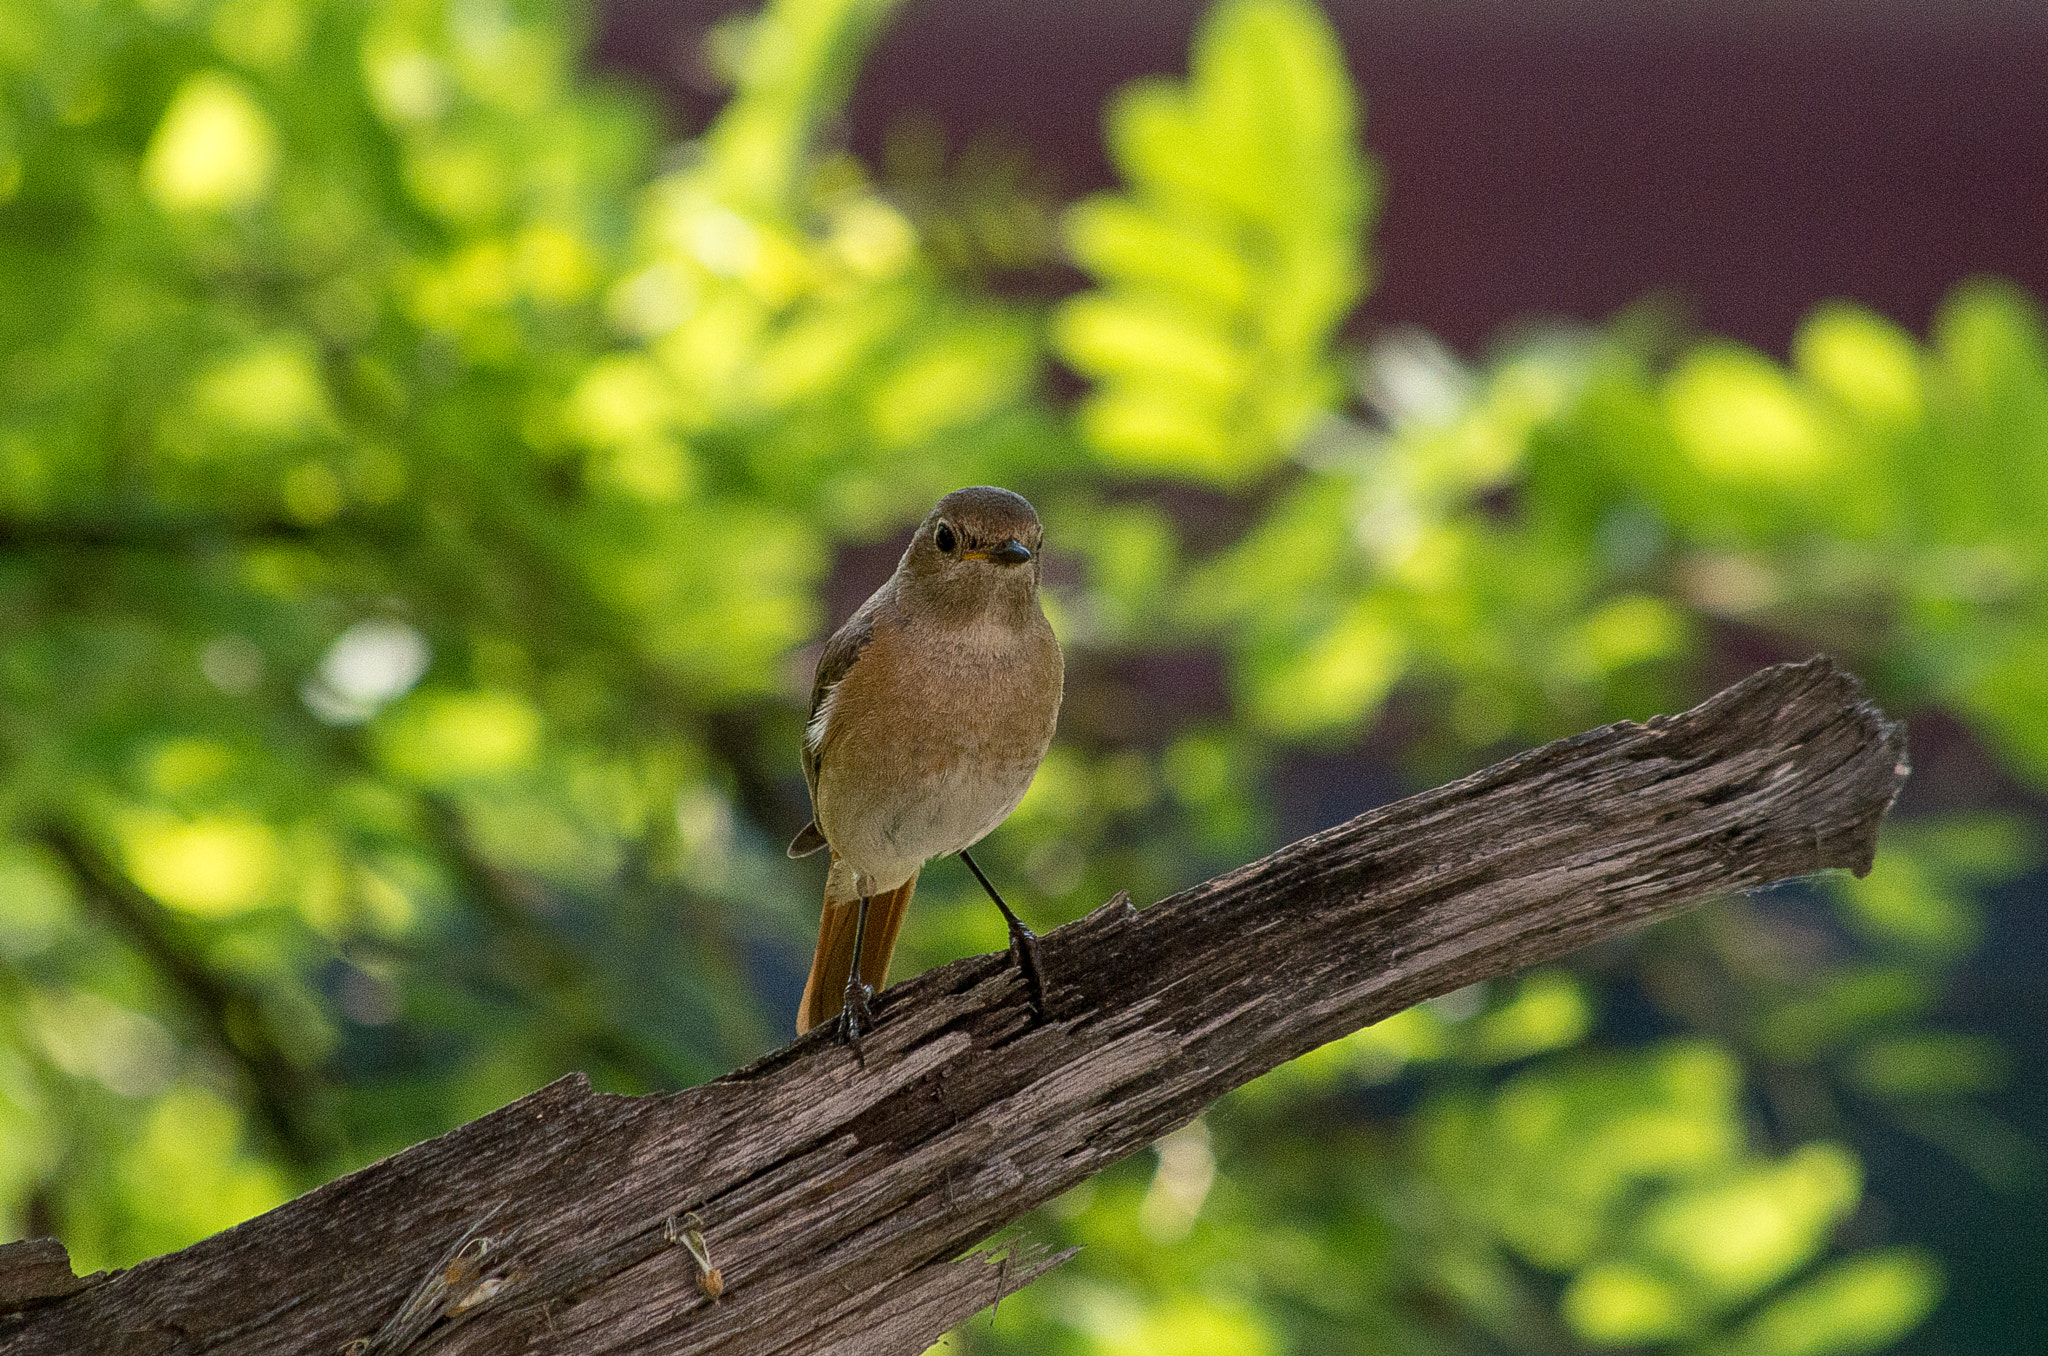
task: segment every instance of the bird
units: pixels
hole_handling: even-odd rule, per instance
[[[924,865],[935,858],[957,853],[1002,912],[1008,925],[1014,956],[1042,1013],[1044,992],[1036,940],[966,852],[1004,821],[1023,799],[1053,739],[1063,692],[1065,662],[1040,602],[1042,525],[1030,502],[1008,489],[977,485],[945,495],[918,526],[893,573],[826,642],[816,670],[801,755],[813,816],[787,849],[792,858],[830,850],[818,941],[796,1024],[798,1033],[835,1019],[840,1041],[857,1041],[874,1024],[868,1001],[885,980],[897,935]]]

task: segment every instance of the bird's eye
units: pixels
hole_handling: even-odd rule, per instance
[[[934,536],[935,543],[942,552],[950,554],[955,548],[957,544],[956,536],[949,524],[942,522],[937,526]]]

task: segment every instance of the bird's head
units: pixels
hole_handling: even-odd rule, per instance
[[[959,608],[995,598],[1034,600],[1041,569],[1039,558],[1043,529],[1035,509],[1021,496],[999,487],[979,486],[956,491],[942,498],[918,528],[898,569],[920,588]]]

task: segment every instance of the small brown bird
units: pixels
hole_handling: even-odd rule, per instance
[[[902,920],[924,863],[934,857],[958,853],[1009,923],[1013,951],[1042,1006],[1035,940],[965,852],[1000,824],[1022,800],[1052,739],[1063,690],[1063,655],[1039,603],[1041,523],[1027,500],[999,487],[973,487],[946,495],[922,522],[892,575],[828,641],[818,664],[802,755],[814,816],[788,849],[793,858],[830,847],[831,856],[817,948],[796,1025],[800,1033],[838,1013],[841,1039],[857,1039],[871,1024],[867,999],[883,984]]]

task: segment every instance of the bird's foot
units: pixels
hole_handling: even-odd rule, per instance
[[[876,1026],[870,1005],[874,990],[856,978],[850,978],[844,992],[843,1005],[835,1021],[838,1043],[858,1045],[864,1035]]]
[[[1047,1016],[1046,989],[1037,936],[1021,920],[1005,901],[967,851],[963,849],[957,854],[1002,913],[1009,930],[1011,957],[1026,981],[1029,1006],[1042,1019]]]
[[[1036,934],[1012,915],[1009,920],[1010,956],[1026,981],[1029,1005],[1040,1018],[1047,1016],[1046,988],[1038,938]]]

